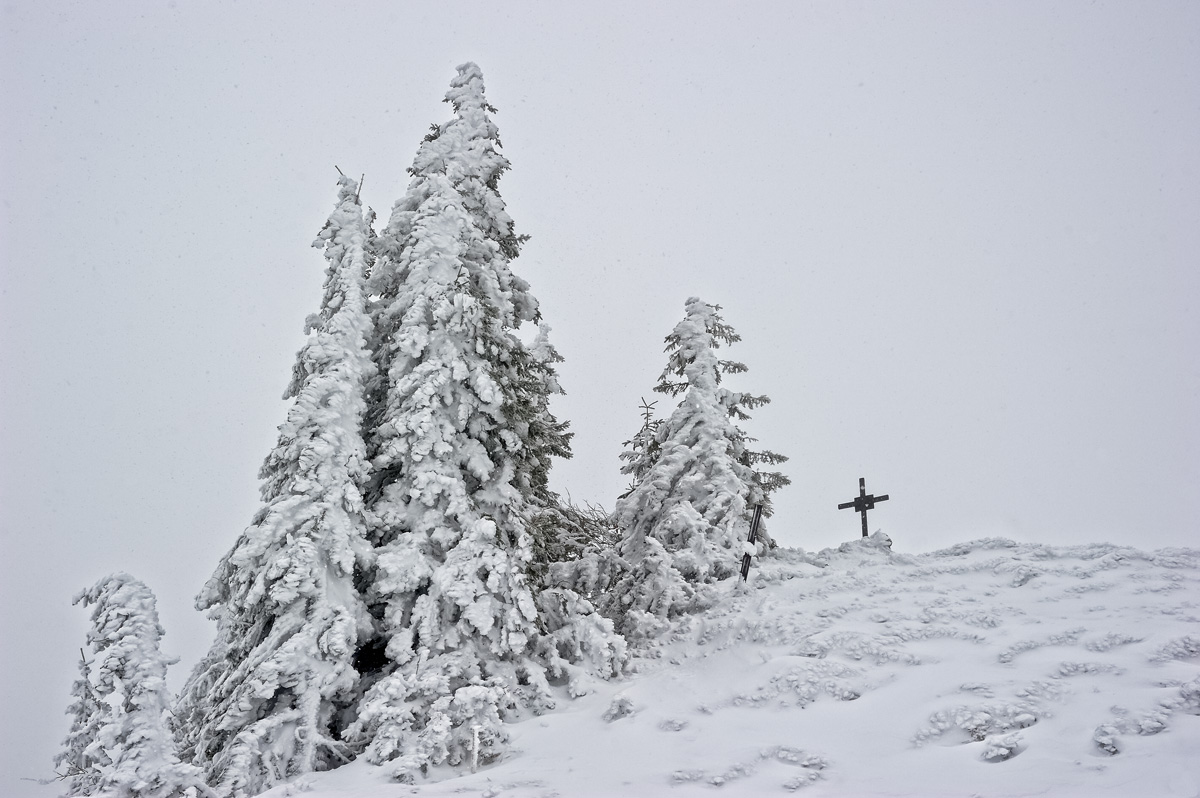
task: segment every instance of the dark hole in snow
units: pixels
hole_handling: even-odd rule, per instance
[[[354,669],[364,676],[381,671],[390,663],[386,654],[386,640],[372,640],[356,649],[353,661]]]

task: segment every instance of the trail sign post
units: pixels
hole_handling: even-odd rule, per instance
[[[865,486],[865,479],[860,477],[859,482],[859,496],[851,502],[839,504],[837,509],[845,509],[852,508],[861,514],[862,526],[862,537],[868,537],[867,510],[874,509],[876,503],[888,500],[889,496],[885,494],[877,497],[866,493]]]
[[[762,505],[758,503],[755,507],[748,539],[747,548],[743,556],[741,567],[741,577],[743,581],[747,580],[752,557],[751,550],[755,546],[763,509]]]

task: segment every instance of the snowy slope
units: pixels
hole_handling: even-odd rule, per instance
[[[331,798],[476,795],[517,797],[636,795],[705,796],[781,795],[796,790],[807,796],[1200,796],[1200,550],[1141,551],[1106,545],[1054,548],[991,538],[916,557],[891,551],[878,536],[815,555],[788,549],[758,563],[746,588],[727,581],[727,599],[706,614],[684,620],[653,657],[637,659],[631,676],[513,727],[516,752],[474,774],[430,773],[438,781],[417,785],[390,784],[379,770],[359,763],[266,793]]]

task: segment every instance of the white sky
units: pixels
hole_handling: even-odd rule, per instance
[[[856,495],[858,477],[892,498],[870,517],[907,551],[989,535],[1062,543],[1104,540],[1147,548],[1195,544],[1200,461],[1200,5],[1191,2],[446,4],[231,2],[67,3],[42,0],[2,4],[3,271],[0,275],[0,507],[4,725],[0,793],[35,794],[19,777],[48,775],[86,622],[70,595],[111,570],[130,570],[157,591],[178,682],[211,640],[190,600],[257,507],[257,469],[285,415],[284,390],[306,315],[317,309],[324,259],[308,246],[334,204],[336,166],[365,178],[363,198],[386,218],[424,131],[449,113],[440,101],[459,62],[479,62],[513,170],[500,186],[520,230],[533,236],[514,269],[531,282],[563,356],[561,414],[574,424],[576,458],[555,471],[558,488],[609,507],[624,484],[616,457],[663,365],[662,342],[692,294],[720,304],[745,341],[728,353],[751,368],[732,385],[773,397],[750,427],[766,446],[792,457],[771,529],[782,543],[818,549],[858,535],[858,518],[834,507]]]

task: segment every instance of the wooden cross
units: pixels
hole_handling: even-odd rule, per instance
[[[852,508],[861,514],[862,522],[862,536],[868,538],[867,510],[874,509],[875,503],[889,500],[889,495],[876,496],[867,494],[865,490],[865,479],[860,477],[859,482],[859,496],[854,500],[850,502],[839,504],[838,509]]]

